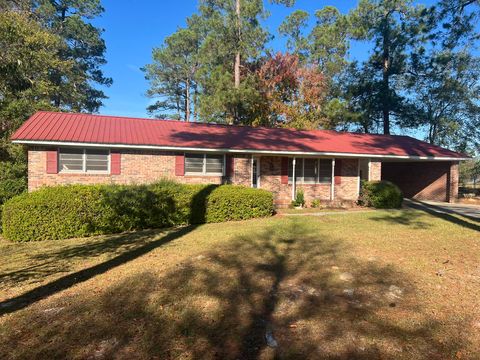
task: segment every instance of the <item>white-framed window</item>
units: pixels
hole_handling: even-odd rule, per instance
[[[295,173],[296,183],[303,184],[316,184],[321,183],[330,184],[332,179],[332,159],[300,158],[295,158]],[[292,183],[293,171],[293,159],[290,157],[288,168],[288,179],[289,183]]]
[[[208,154],[190,153],[185,155],[185,175],[210,175],[223,176],[225,167],[225,156],[222,154]]]
[[[332,163],[333,165],[332,159],[319,159],[319,177],[318,182],[321,183],[331,184],[332,180]]]
[[[110,155],[109,150],[97,149],[66,148],[65,148],[60,148],[58,152],[58,162],[59,172],[72,173],[109,173],[110,169]]]

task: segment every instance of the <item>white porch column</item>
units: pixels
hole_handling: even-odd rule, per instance
[[[335,195],[335,189],[334,191],[335,183],[334,175],[335,173],[335,160],[333,157],[332,161],[332,165],[331,182],[331,199],[333,202]]]
[[[295,173],[296,167],[296,159],[297,158],[293,157],[292,166],[293,164],[292,179],[292,200],[295,200],[296,186],[296,171]]]

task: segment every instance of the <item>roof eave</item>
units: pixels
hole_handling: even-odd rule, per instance
[[[330,156],[337,157],[360,158],[393,159],[398,159],[428,161],[461,161],[470,160],[472,157],[456,157],[426,156],[406,155],[355,153],[333,152],[303,151],[284,151],[266,150],[244,149],[211,148],[191,147],[178,147],[155,145],[142,145],[122,144],[100,143],[76,142],[55,141],[29,140],[15,139],[11,141],[17,144],[47,146],[71,146],[84,147],[107,148],[118,148],[148,150],[184,151],[218,152],[225,153],[244,153],[264,155],[303,156]]]

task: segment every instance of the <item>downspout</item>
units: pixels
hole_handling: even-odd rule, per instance
[[[293,164],[292,179],[292,200],[295,200],[296,188],[296,172],[295,174],[296,166],[296,159],[297,158],[293,157],[292,166]]]

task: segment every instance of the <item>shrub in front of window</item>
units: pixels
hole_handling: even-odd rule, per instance
[[[105,207],[101,201],[102,193],[100,186],[78,186],[44,188],[35,192],[22,194],[7,201],[4,206],[2,217],[4,236],[8,239],[15,241],[58,239],[91,235],[103,233],[105,226],[113,216],[110,209]]]
[[[365,206],[384,209],[393,208],[400,208],[403,201],[403,195],[400,189],[393,183],[386,181],[363,181],[362,183],[359,201],[360,204]]]
[[[162,181],[151,185],[74,185],[54,187],[46,187],[31,193],[26,193],[13,198],[6,202],[2,216],[4,236],[13,241],[53,240],[102,234],[116,233],[131,230],[151,228],[161,228],[179,225],[246,219],[263,216],[270,216],[273,212],[273,195],[267,191],[228,185],[219,186],[213,185],[185,185],[167,181]]]
[[[305,205],[305,199],[303,190],[298,190],[296,193],[295,198],[292,202],[291,205],[294,207],[304,207]]]
[[[237,220],[244,220],[254,218],[271,216],[274,210],[273,205],[273,195],[269,191],[232,185],[224,185],[216,188],[209,194],[207,200],[205,222],[219,222]]]

